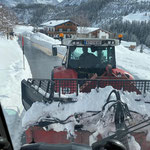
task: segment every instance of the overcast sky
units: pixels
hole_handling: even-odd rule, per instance
[[[58,0],[60,2],[64,0]]]

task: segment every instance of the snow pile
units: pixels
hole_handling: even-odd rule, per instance
[[[22,79],[26,79],[31,76],[30,69],[26,59],[25,60],[25,69],[24,71],[23,64],[23,56],[22,51],[17,42],[17,39],[12,40],[8,40],[5,38],[1,38],[0,36],[0,101],[4,109],[5,115],[6,115],[6,119],[10,133],[15,149],[18,149],[19,143],[21,128],[19,120],[19,117],[22,117],[23,107],[21,100],[21,81]]]
[[[33,27],[32,26],[28,26],[18,25],[16,26],[15,26],[14,30],[15,34],[16,34],[20,37],[22,36],[30,40],[35,44],[36,44],[36,48],[37,47],[41,46],[39,47],[44,48],[44,52],[46,51],[46,54],[52,54],[52,46],[53,46],[57,47],[58,51],[58,55],[59,54],[61,55],[61,59],[66,53],[66,46],[59,45],[62,43],[58,40],[55,40],[55,39],[44,34],[39,32],[35,33],[31,32],[33,31]],[[46,50],[45,49],[46,47]]]
[[[123,46],[124,45],[118,45],[120,46],[116,46],[116,61],[117,67],[122,68],[127,71],[129,72],[137,79],[149,80],[150,78],[150,55],[145,53],[141,53],[137,51],[131,51]]]
[[[145,53],[150,55],[150,48],[149,48],[145,45],[140,45],[136,47],[135,50],[135,51],[140,52],[142,48],[142,53]]]
[[[122,39],[121,44],[122,46],[126,47],[130,47],[132,44],[132,46],[136,46],[136,42],[131,42],[123,41]]]
[[[33,26],[17,25],[16,25],[13,30],[15,33],[15,34],[19,35],[24,33],[25,32],[29,32],[30,34],[33,30],[34,29]]]
[[[33,42],[34,42],[34,40],[42,41],[43,42],[47,42],[55,44],[60,44],[62,43],[58,40],[56,40],[46,35],[39,32],[36,33],[32,35],[34,36],[31,37]]]
[[[68,116],[73,116],[75,117],[69,117],[68,123],[62,125],[60,124],[54,124],[50,125],[45,129],[49,130],[53,130],[52,129],[58,132],[61,131],[67,131],[68,133],[68,137],[72,135],[75,137],[76,136],[74,132],[74,126],[80,124],[84,125],[82,129],[87,130],[93,133],[90,137],[90,145],[95,142],[97,141],[97,137],[100,133],[103,138],[104,138],[113,133],[115,132],[115,126],[112,120],[113,120],[112,116],[113,112],[107,112],[108,108],[110,105],[106,108],[105,107],[105,111],[102,111],[102,108],[106,102],[106,100],[111,90],[112,92],[112,87],[109,86],[104,89],[94,90],[92,90],[92,92],[88,94],[84,93],[80,93],[78,97],[77,96],[78,101],[75,103],[58,105],[58,103],[54,103],[50,104],[50,105],[37,102],[32,105],[32,106],[27,112],[24,118],[23,119],[23,125],[26,129],[29,126],[41,121],[47,121],[54,118],[57,118],[61,120],[65,120]],[[140,115],[136,114],[136,116],[132,115],[134,119],[134,123],[138,123],[142,120],[144,115],[146,114],[150,115],[150,111],[147,111],[149,107],[149,103],[147,106],[143,101],[139,102],[135,102],[135,99],[139,98],[140,96],[135,93],[131,93],[125,92],[124,94],[120,91],[122,101],[127,103],[129,107],[129,109],[138,112],[142,113],[143,115]],[[130,148],[136,150],[140,150],[140,146],[139,145],[135,140],[133,136],[132,135],[129,139],[129,144]],[[148,131],[148,135],[147,139],[149,139],[149,132],[150,130],[148,126],[146,129],[140,130],[143,131]],[[101,112],[95,115],[87,111],[97,111]],[[37,109],[41,111],[36,113],[35,113]],[[76,116],[79,115],[78,120]],[[148,95],[150,96],[150,92]],[[113,96],[112,99],[114,98]],[[134,108],[132,107],[135,106]]]
[[[91,92],[92,93],[80,93],[78,97],[76,97],[77,101],[76,103],[73,103],[58,105],[60,103],[55,102],[49,105],[50,104],[46,104],[37,102],[33,104],[31,108],[27,111],[23,119],[23,127],[27,127],[29,125],[34,124],[43,117],[48,116],[54,117],[63,120],[67,118],[69,116],[76,113],[82,113],[88,111],[101,111],[103,106],[106,102],[106,100],[108,96],[113,89],[111,86],[107,86],[106,88],[99,88],[98,91],[93,89]],[[150,115],[149,105],[147,105],[146,106],[145,101],[150,95],[150,93],[141,101],[138,102],[134,100],[137,99],[141,98],[141,95],[138,95],[134,92],[131,93],[127,92],[123,92],[125,93],[120,92],[122,101],[126,103],[127,103],[128,106],[130,110],[136,111],[143,115],[147,114],[149,117]],[[40,111],[36,112],[37,108]]]
[[[52,46],[53,46],[57,47],[58,53],[59,54],[61,54],[63,58],[64,54],[65,56],[66,50],[66,46],[59,45],[62,43],[58,40],[56,40],[51,37],[48,36],[42,33],[37,32],[39,33],[35,33],[31,36],[30,40],[35,43],[45,48],[47,48],[47,51],[51,53],[52,53]]]

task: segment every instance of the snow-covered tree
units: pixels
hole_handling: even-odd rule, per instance
[[[9,32],[17,21],[17,19],[13,12],[9,9],[3,5],[0,5],[0,32]]]

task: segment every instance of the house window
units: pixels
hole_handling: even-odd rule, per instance
[[[63,31],[62,28],[59,28],[59,32],[62,32]]]
[[[106,36],[101,36],[102,39],[106,39]]]
[[[67,32],[70,32],[72,30],[68,29],[67,28]]]

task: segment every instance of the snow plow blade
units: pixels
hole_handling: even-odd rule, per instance
[[[131,92],[135,92],[138,94],[145,94],[146,92],[150,92],[150,80],[111,80],[105,79],[107,80],[101,79],[92,80],[88,79],[54,79],[53,81],[48,79],[30,79],[26,80],[22,80],[21,87],[22,85],[22,102],[24,106],[25,109],[27,110],[31,107],[33,103],[39,101],[37,102],[51,103],[54,101],[65,103],[76,102],[71,96],[75,94],[77,97],[79,93],[87,93],[91,92],[91,89],[101,88],[105,88],[107,86],[111,86],[115,89],[120,90]]]
[[[53,82],[50,80],[43,80],[45,79],[41,80],[36,79],[32,80],[34,79],[29,79],[26,81],[27,80],[22,80],[21,84],[22,96],[22,102],[25,109],[28,110],[34,102],[42,102],[42,101],[51,103],[52,101],[52,95],[50,95],[54,92],[50,92],[53,91]],[[44,87],[43,85],[44,82]],[[41,86],[42,84],[42,88]],[[51,91],[50,90],[51,88]]]

